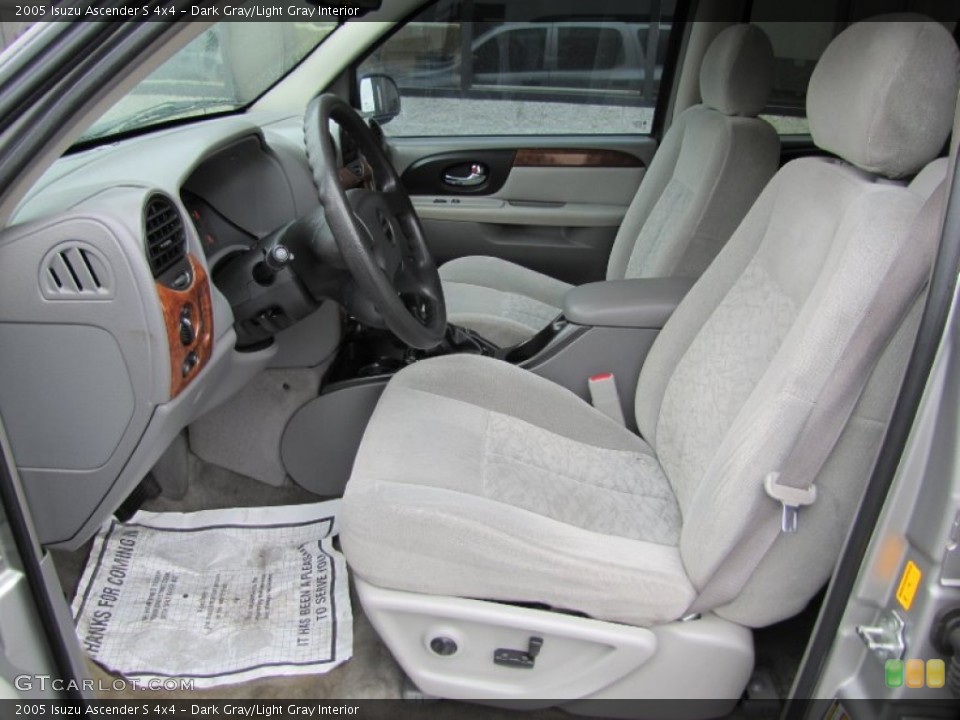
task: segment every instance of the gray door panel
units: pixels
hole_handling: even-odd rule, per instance
[[[389,140],[394,165],[407,182],[433,255],[439,264],[466,255],[483,255],[499,257],[574,284],[603,279],[613,240],[655,151],[656,141],[646,136],[521,136],[495,137],[393,138]],[[461,173],[475,160],[490,176],[492,182],[472,188],[449,186],[442,180],[448,169],[453,174]],[[505,157],[495,151],[510,151],[515,155]]]
[[[602,207],[615,207],[626,208],[633,198],[646,170],[646,164],[634,167],[513,167],[504,184],[493,196],[515,201],[541,201],[586,204]]]
[[[605,276],[607,262],[617,227],[573,227],[423,219],[422,223],[437,264],[442,264],[455,258],[471,255],[495,256],[525,266],[572,284],[581,284],[601,279]]]
[[[402,174],[412,163],[423,158],[440,153],[469,150],[494,150],[498,149],[515,150],[521,148],[588,148],[621,151],[634,155],[646,165],[650,163],[657,147],[655,139],[645,135],[557,135],[543,136],[521,135],[497,136],[410,137],[388,137],[391,158],[398,173]]]

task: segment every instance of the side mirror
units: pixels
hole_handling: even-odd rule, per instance
[[[381,124],[387,123],[399,114],[401,109],[400,93],[396,83],[391,77],[381,74],[372,74],[362,77],[359,82],[360,111],[363,116],[374,120]]]

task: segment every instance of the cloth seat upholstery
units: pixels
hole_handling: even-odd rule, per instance
[[[756,26],[738,25],[723,30],[706,51],[700,77],[702,104],[684,110],[670,127],[621,224],[608,261],[606,279],[679,276],[696,277],[706,269],[779,166],[779,138],[770,124],[755,117],[765,106],[771,90],[774,58],[769,38]],[[445,263],[440,270],[450,322],[471,328],[504,347],[526,340],[560,314],[563,295],[573,286],[511,262],[487,257],[469,256]]]
[[[947,161],[933,159],[949,132],[957,95],[958,50],[951,36],[936,22],[877,22],[854,24],[835,39],[812,75],[808,105],[814,142],[826,132],[839,159],[805,158],[788,163],[768,185],[730,240],[668,321],[645,362],[636,391],[636,416],[642,439],[618,425],[568,391],[523,369],[489,358],[457,355],[420,362],[399,372],[387,386],[366,431],[343,501],[342,544],[355,573],[374,585],[425,593],[544,604],[606,620],[646,626],[680,618],[748,530],[749,519],[780,507],[762,490],[765,474],[779,469],[795,443],[838,366],[852,353],[871,359],[868,381],[844,430],[817,477],[818,501],[801,512],[799,532],[780,536],[736,599],[713,612],[746,626],[764,626],[798,613],[829,577],[884,431],[916,331],[926,281],[934,255]],[[858,344],[866,317],[888,318],[866,345]],[[870,65],[848,61],[881,46]],[[865,118],[856,128],[834,129],[850,118]],[[899,282],[881,290],[881,279],[893,273]],[[887,92],[909,94],[892,103]],[[911,134],[901,140],[891,126]],[[869,157],[870,170],[856,166]],[[911,182],[894,179],[919,173]]]

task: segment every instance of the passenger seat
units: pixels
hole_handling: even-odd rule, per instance
[[[767,104],[773,81],[774,54],[766,33],[752,25],[736,25],[721,32],[706,51],[700,74],[701,104],[682,111],[670,128],[621,224],[608,263],[606,279],[679,276],[696,278],[708,267],[779,166],[780,138],[770,124],[756,117]],[[522,266],[493,257],[472,256],[451,260],[440,269],[449,321],[472,329],[501,346],[510,346],[528,339],[559,315],[565,293],[573,286]]]

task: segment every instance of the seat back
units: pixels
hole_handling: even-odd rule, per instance
[[[680,504],[682,515],[681,552],[687,574],[702,589],[759,517],[780,508],[762,489],[765,475],[781,470],[817,402],[830,401],[822,392],[835,369],[851,353],[872,353],[865,372],[873,371],[850,419],[817,478],[818,501],[802,511],[798,533],[780,536],[735,601],[716,611],[730,620],[758,627],[796,614],[829,577],[884,432],[919,319],[920,300],[938,239],[935,230],[913,231],[919,212],[945,173],[946,161],[935,162],[909,184],[900,178],[916,173],[935,158],[949,134],[957,92],[958,50],[950,34],[936,22],[871,22],[851,26],[834,40],[814,71],[808,95],[808,115],[814,142],[842,158],[804,158],[787,164],[770,182],[721,253],[678,308],[649,354],[637,387],[636,417],[643,436],[653,445]],[[882,313],[886,320],[866,344],[859,329],[867,315]],[[880,290],[883,277],[897,272],[898,283]]]
[[[780,144],[773,126],[755,116],[765,107],[772,87],[774,58],[770,40],[757,26],[737,25],[720,32],[705,54],[700,75],[702,103],[682,112],[666,134],[621,225],[608,262],[607,279],[680,276],[698,277],[715,257],[778,167]]]

